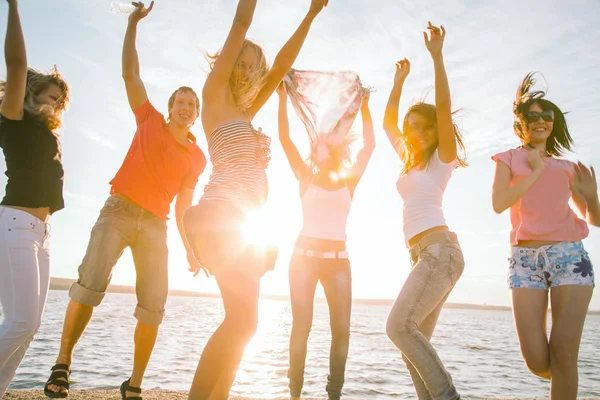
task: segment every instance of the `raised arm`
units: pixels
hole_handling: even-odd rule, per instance
[[[302,159],[300,154],[290,137],[289,126],[289,122],[287,110],[287,95],[284,87],[283,82],[277,87],[277,93],[279,97],[278,118],[278,122],[279,138],[289,163],[296,177],[299,181],[306,177],[309,172],[308,168]]]
[[[27,76],[27,61],[25,44],[22,29],[18,12],[18,5],[17,0],[8,0],[8,16],[7,29],[5,41],[5,56],[7,75],[4,91],[4,96],[0,108],[0,113],[8,119],[19,120],[23,119],[23,105],[25,96]]]
[[[574,181],[571,189],[573,194],[572,197],[575,204],[588,223],[595,226],[600,226],[600,203],[598,197],[598,190],[594,167],[589,168],[580,162],[575,166],[575,172]]]
[[[131,3],[137,7],[130,16],[123,44],[122,59],[122,74],[125,85],[129,103],[132,110],[136,110],[148,100],[145,87],[140,77],[139,60],[136,48],[136,42],[137,26],[140,20],[146,17],[151,11],[155,2],[153,0],[148,9],[145,8],[143,2]]]
[[[441,29],[432,25],[430,21],[427,28],[431,34],[429,38],[426,32],[423,33],[426,46],[432,57],[434,66],[435,82],[435,92],[436,112],[439,144],[438,147],[438,154],[441,161],[447,163],[453,161],[457,156],[457,146],[451,112],[451,96],[446,72],[443,59],[442,51],[445,34],[445,29],[441,25]]]
[[[215,63],[207,77],[203,90],[203,99],[208,99],[223,96],[229,88],[229,80],[244,42],[247,32],[251,25],[257,2],[257,0],[239,0],[235,16],[227,38]]]
[[[396,63],[396,70],[394,78],[394,84],[389,96],[384,115],[383,127],[387,137],[396,152],[398,153],[398,146],[402,133],[398,126],[399,121],[398,114],[399,104],[402,91],[403,85],[410,71],[410,63],[406,58]]]
[[[539,178],[544,170],[544,166],[542,158],[537,150],[530,150],[528,156],[528,160],[533,172],[519,183],[510,187],[511,179],[511,171],[509,166],[501,161],[497,161],[496,169],[492,191],[492,203],[494,211],[499,214],[514,205],[530,189]]]
[[[355,188],[362,177],[372,155],[375,145],[375,140],[373,123],[371,113],[369,107],[370,92],[367,92],[363,97],[361,105],[361,114],[363,126],[363,146],[357,155],[357,159],[351,171],[350,180],[351,183]]]
[[[312,0],[310,8],[307,14],[293,35],[286,43],[277,55],[271,68],[268,74],[264,85],[254,101],[250,109],[251,116],[254,117],[274,92],[286,73],[289,71],[296,59],[303,45],[314,19],[328,3],[328,0]]]

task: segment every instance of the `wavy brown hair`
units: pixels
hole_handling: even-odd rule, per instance
[[[513,104],[514,123],[513,125],[515,134],[521,141],[523,145],[529,144],[529,136],[525,116],[532,104],[538,104],[544,111],[548,110],[552,110],[554,114],[553,128],[551,133],[546,142],[546,150],[549,155],[556,156],[561,156],[567,151],[571,151],[574,144],[574,142],[570,134],[564,113],[552,102],[544,98],[546,95],[546,91],[540,90],[532,90],[536,82],[534,75],[538,72],[530,72],[525,77],[517,90],[516,99]]]
[[[418,102],[409,108],[404,118],[403,123],[402,135],[399,139],[397,149],[403,164],[401,173],[406,174],[412,169],[416,167],[426,168],[430,165],[431,158],[439,146],[437,127],[437,117],[435,105],[423,102]],[[434,128],[435,132],[435,145],[425,151],[424,157],[420,160],[417,160],[413,150],[412,146],[408,141],[407,136],[404,132],[408,131],[408,117],[410,113],[416,113],[428,120]],[[457,158],[458,162],[457,167],[466,167],[466,150],[460,130],[455,120],[458,111],[452,112],[455,138],[458,146]]]
[[[264,50],[256,43],[249,39],[245,39],[237,59],[236,64],[231,74],[229,82],[230,88],[237,105],[243,112],[251,107],[255,99],[265,83],[269,68]],[[241,61],[242,53],[248,48],[253,49],[256,55],[254,63],[250,68],[250,75],[240,73],[238,65]],[[221,49],[215,53],[206,55],[211,71],[221,52]]]
[[[23,106],[24,112],[33,116],[47,126],[49,130],[56,134],[58,129],[62,124],[62,116],[68,105],[70,100],[70,89],[63,76],[61,75],[56,66],[54,66],[50,73],[45,73],[29,68],[27,71],[25,96]],[[40,104],[34,99],[51,85],[55,85],[59,87],[62,93],[61,97],[57,100],[56,105]],[[0,104],[4,98],[6,82],[2,81],[0,84]]]

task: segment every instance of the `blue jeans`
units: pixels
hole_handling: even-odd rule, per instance
[[[400,349],[413,381],[419,400],[437,399],[452,400],[460,398],[449,374],[430,342],[440,312],[447,298],[463,271],[464,261],[460,245],[453,243],[436,243],[427,247],[421,252],[396,300],[389,315],[387,323],[387,334],[394,344]]]
[[[317,283],[320,281],[323,287],[329,308],[332,337],[328,380],[326,388],[329,399],[336,400],[340,398],[345,377],[345,368],[349,346],[351,304],[352,300],[350,263],[348,259],[325,259],[298,255],[294,255],[291,260],[289,276],[293,321],[289,351],[290,365],[288,371],[290,394],[295,397],[300,397],[304,380],[304,373],[308,338],[312,326],[314,297]]]

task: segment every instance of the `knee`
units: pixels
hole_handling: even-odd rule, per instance
[[[39,329],[41,320],[33,318],[32,319],[14,320],[5,320],[2,325],[2,327],[6,337],[18,341],[21,345],[26,343],[32,341],[34,336]]]
[[[395,343],[402,340],[402,338],[407,336],[413,330],[417,329],[416,324],[405,318],[395,318],[389,317],[386,324],[386,332],[389,338]]]
[[[547,356],[542,354],[524,354],[524,360],[528,369],[535,375],[541,378],[547,379],[551,378],[550,364],[549,360]]]
[[[258,324],[258,320],[257,316],[247,315],[241,315],[239,314],[235,316],[231,315],[226,317],[224,323],[228,325],[229,329],[233,336],[237,337],[239,341],[245,343],[249,342],[256,333]]]
[[[349,342],[350,332],[350,328],[349,324],[335,324],[331,326],[332,334],[332,340],[338,342]]]
[[[576,348],[572,345],[564,343],[554,343],[550,342],[550,361],[552,370],[557,370],[564,374],[572,371],[577,369],[577,364],[578,352]]]
[[[296,338],[304,340],[308,340],[311,331],[312,325],[311,321],[309,321],[294,319],[292,323],[292,335]]]

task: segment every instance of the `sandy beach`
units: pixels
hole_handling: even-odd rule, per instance
[[[118,390],[73,390],[68,399],[75,400],[121,400]],[[174,400],[187,400],[187,392],[179,391],[148,390],[142,393],[144,400],[161,400],[165,399]],[[6,393],[2,400],[47,400],[42,391],[38,390],[13,390]],[[231,397],[230,400],[262,400],[260,399],[252,399],[241,397]],[[305,398],[305,400],[326,400],[318,398]],[[581,400],[600,400],[596,398],[581,398]],[[518,400],[538,400],[533,398],[524,398]],[[363,400],[363,399],[348,398],[347,400]],[[507,399],[488,399],[491,400],[509,400]],[[475,398],[467,397],[464,399],[473,399]],[[366,398],[364,400],[371,400]]]

